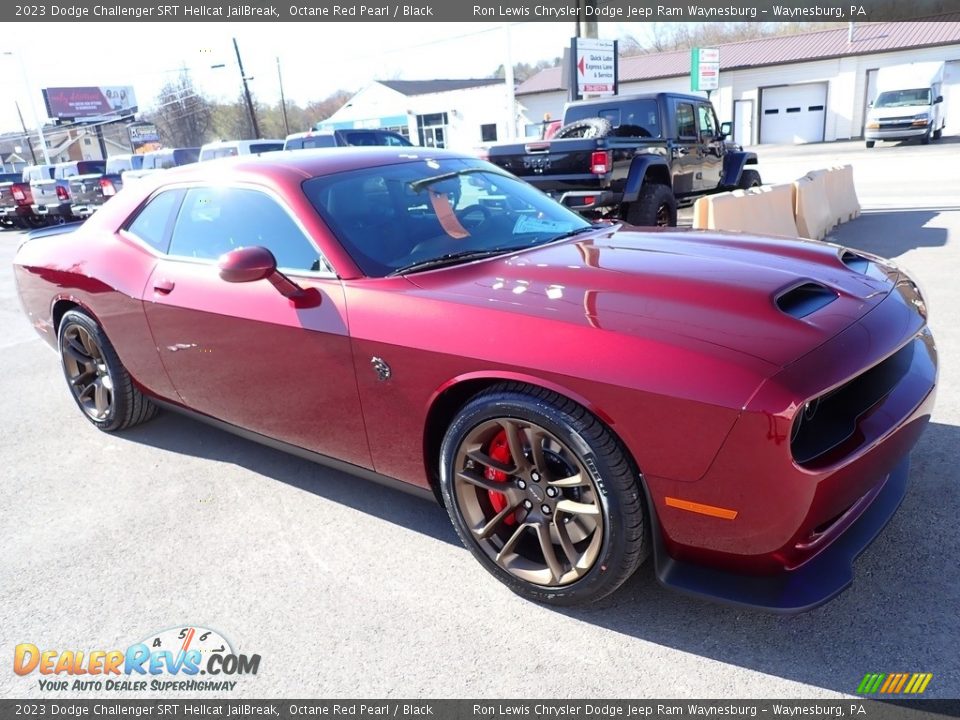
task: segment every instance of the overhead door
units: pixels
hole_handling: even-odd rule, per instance
[[[824,126],[827,91],[827,83],[805,84],[761,89],[760,136],[760,143],[801,143],[822,141],[824,137]]]
[[[946,63],[942,92],[944,99],[943,111],[945,115],[946,125],[945,131],[949,134],[960,134],[960,61],[950,61]]]

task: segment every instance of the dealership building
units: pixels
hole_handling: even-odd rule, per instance
[[[719,88],[710,94],[721,121],[733,121],[735,140],[741,144],[818,142],[862,137],[867,108],[876,95],[875,80],[879,68],[917,62],[946,61],[943,95],[948,134],[960,134],[960,14],[951,22],[893,22],[856,24],[849,27],[718,45],[720,52]],[[619,62],[619,93],[690,92],[690,50],[624,57]],[[518,86],[516,93],[528,135],[538,134],[545,116],[560,118],[567,98],[561,67],[546,69]]]
[[[506,139],[510,103],[504,79],[481,79],[386,80],[373,82],[352,96],[349,101],[331,116],[316,125],[317,129],[379,128],[398,132],[415,144],[430,147],[467,149],[488,142]]]

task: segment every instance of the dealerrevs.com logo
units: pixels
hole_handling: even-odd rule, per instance
[[[24,677],[37,676],[38,688],[43,691],[232,691],[237,684],[236,676],[257,675],[261,658],[259,654],[238,654],[224,637],[216,631],[201,627],[181,626],[154,633],[122,650],[42,649],[31,643],[20,643],[15,647],[13,669],[16,674]]]

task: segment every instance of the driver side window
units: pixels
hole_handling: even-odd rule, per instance
[[[243,247],[260,246],[267,248],[274,254],[279,268],[295,271],[327,271],[329,267],[287,212],[270,196],[257,190],[240,188],[207,187],[187,189],[172,233],[169,254],[175,256],[214,260],[224,253]]]

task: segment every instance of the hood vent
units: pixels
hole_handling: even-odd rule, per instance
[[[869,266],[869,260],[862,256],[849,250],[845,250],[840,255],[841,262],[850,269],[863,274],[867,273]]]
[[[800,319],[812,314],[833,302],[838,297],[837,293],[823,285],[812,282],[807,282],[789,289],[779,295],[776,299],[776,305],[782,312],[795,318]]]

